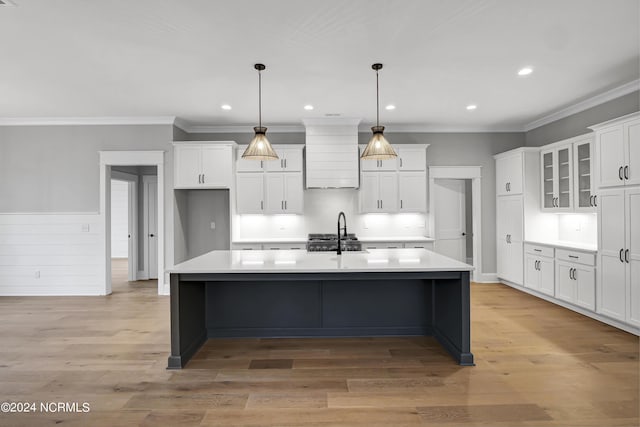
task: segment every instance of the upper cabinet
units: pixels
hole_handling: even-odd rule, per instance
[[[640,113],[634,113],[629,115],[590,127],[595,131],[595,139],[597,158],[598,188],[615,187],[640,184]]]
[[[397,158],[385,160],[360,160],[361,170],[359,197],[360,213],[383,213],[426,212],[427,179],[426,174],[426,150],[429,144],[393,144],[394,148],[398,154]],[[359,147],[363,150],[364,146]]]
[[[578,212],[596,212],[596,202],[597,204],[595,170],[596,170],[595,153],[593,140],[593,134],[588,137],[577,141],[573,143],[574,197],[574,210]]]
[[[501,157],[496,157],[496,193],[498,196],[503,195],[511,195],[522,194],[523,190],[523,174],[524,166],[522,153],[517,152]]]
[[[233,148],[236,144],[232,142],[208,142],[204,143],[176,142],[174,146],[174,188],[182,189],[205,188],[230,188],[233,181],[232,169],[233,159]]]
[[[268,161],[264,162],[266,171],[271,172],[301,172],[303,168],[303,156],[301,148],[286,149],[282,148],[278,148],[277,151],[279,158],[278,160]]]
[[[571,211],[573,206],[573,176],[572,147],[571,143],[541,150],[542,190],[543,192],[542,205],[543,210],[562,211]]]

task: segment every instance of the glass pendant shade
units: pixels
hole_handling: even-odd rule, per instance
[[[360,158],[367,160],[380,160],[391,159],[397,157],[397,154],[391,145],[386,139],[383,134],[384,126],[372,126],[373,135],[363,152]]]
[[[266,137],[267,127],[254,127],[255,135],[242,155],[242,158],[254,160],[275,160],[279,158]]]

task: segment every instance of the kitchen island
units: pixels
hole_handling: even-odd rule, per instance
[[[307,252],[299,250],[244,251],[240,250],[213,251],[179,264],[170,269],[171,351],[168,361],[169,369],[182,369],[207,339],[227,337],[324,337],[426,335],[434,336],[460,365],[473,365],[473,355],[470,350],[470,295],[469,282],[471,266],[424,249],[408,248],[404,249],[380,249],[358,252],[346,252],[341,255],[331,252]]]

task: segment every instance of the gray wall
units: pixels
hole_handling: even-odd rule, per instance
[[[465,165],[482,167],[482,248],[483,260],[482,271],[486,273],[492,273],[496,272],[495,178],[495,163],[492,155],[505,151],[523,146],[525,142],[525,133],[387,133],[387,138],[391,143],[404,144],[430,144],[427,153],[427,166],[442,166]],[[253,135],[249,128],[247,133],[231,133],[197,134],[181,135],[183,140],[234,141],[240,144],[248,144]],[[304,144],[305,136],[303,132],[297,133],[280,133],[266,134],[272,144]],[[359,144],[366,144],[370,137],[370,133],[359,133]]]
[[[637,91],[580,112],[570,116],[531,130],[526,133],[525,141],[527,146],[540,146],[583,134],[590,132],[589,126],[629,114],[635,112],[640,111],[640,92]]]

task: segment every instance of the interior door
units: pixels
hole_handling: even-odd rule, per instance
[[[148,273],[149,279],[158,279],[158,274],[157,264],[158,258],[157,231],[157,212],[158,208],[157,203],[157,177],[151,177],[146,181],[147,199],[146,201],[147,205],[147,240]]]
[[[137,236],[135,223],[137,225],[137,181],[128,182],[128,199],[129,203],[128,210],[128,281],[134,281],[137,279]]]
[[[434,182],[434,205],[432,208],[434,212],[434,216],[435,252],[466,263],[466,241],[465,218],[465,184],[464,180],[458,179],[436,179]]]

